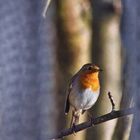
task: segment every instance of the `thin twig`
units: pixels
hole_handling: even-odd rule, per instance
[[[42,15],[45,19],[46,16],[46,13],[50,5],[51,1],[52,0],[47,0],[47,1],[44,8],[43,13],[42,11]]]
[[[115,104],[113,99],[113,95],[112,97],[111,92],[108,92],[108,94],[112,107],[112,111],[116,110],[115,109]]]
[[[108,121],[116,118],[122,117],[128,115],[133,114],[133,112],[134,108],[129,108],[127,109],[116,111],[115,110],[109,113],[99,117],[95,118],[92,117],[92,122],[91,120],[80,124],[75,126],[74,131],[77,132],[91,127],[92,126]],[[60,132],[60,133],[56,135],[51,138],[48,139],[52,140],[55,140],[61,138],[62,138],[71,134],[73,134],[73,129],[71,128],[67,129],[66,129]]]

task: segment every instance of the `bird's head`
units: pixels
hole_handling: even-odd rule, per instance
[[[83,65],[81,69],[81,72],[84,73],[92,73],[90,74],[94,73],[98,73],[102,71],[103,70],[96,65],[91,63],[89,63],[84,65]]]
[[[101,73],[102,69],[101,69],[97,66],[95,64],[89,63],[84,65],[83,66],[80,71],[80,83],[81,87],[87,88],[89,87],[93,89],[94,91],[99,90],[100,86],[99,80],[98,76],[100,71]]]

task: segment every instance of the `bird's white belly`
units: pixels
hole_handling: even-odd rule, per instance
[[[84,90],[80,93],[81,92],[77,93],[77,92],[73,90],[74,91],[71,91],[69,98],[69,100],[72,106],[77,110],[82,109],[82,110],[86,110],[90,108],[94,105],[97,100],[99,95],[99,91],[98,91],[94,93],[90,88],[85,90]]]

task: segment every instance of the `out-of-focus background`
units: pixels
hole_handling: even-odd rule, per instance
[[[120,0],[57,0],[59,1],[52,0],[44,19],[42,13],[47,1],[43,0],[16,0],[12,1],[6,0],[0,0],[0,140],[45,140],[64,129],[69,127],[71,115],[67,116],[64,115],[64,108],[68,83],[72,76],[80,69],[83,64],[91,62],[100,66],[105,71],[100,75],[101,87],[101,91],[100,98],[90,112],[95,117],[102,115],[111,111],[111,106],[107,94],[109,90],[112,94],[116,105],[116,109],[124,109],[136,105],[134,120],[132,115],[110,121],[80,132],[73,136],[69,136],[63,139],[68,140],[138,140],[140,136],[140,122],[139,118],[140,114],[140,106],[139,102],[140,98],[140,77],[139,73],[140,67],[140,47],[138,48],[140,41],[139,37],[140,27],[140,17],[138,11],[140,5],[140,1]],[[86,114],[81,117],[80,123],[89,119]]]

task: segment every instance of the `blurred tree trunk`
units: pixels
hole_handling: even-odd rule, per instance
[[[132,43],[131,48],[131,52],[133,49],[133,57],[135,57],[134,63],[135,63],[134,71],[132,72],[136,75],[134,76],[135,80],[134,97],[134,102],[136,107],[134,117],[133,126],[132,124],[131,140],[138,140],[140,137],[140,117],[139,119],[140,115],[140,14],[139,10],[140,6],[140,1],[137,0],[134,2],[133,3],[127,0],[126,1],[126,3],[130,8],[131,4],[133,8],[134,6],[133,14],[131,10],[131,15],[132,15],[130,19],[129,17],[129,22],[130,24],[132,19],[133,20],[133,24],[134,24],[132,28],[133,34],[133,39],[131,45]],[[128,42],[129,44],[129,39]]]
[[[139,93],[135,91],[139,88],[137,87],[136,86],[136,81],[135,81],[138,75],[136,75],[135,71],[136,66],[138,66],[136,59],[136,55],[137,55],[135,47],[135,41],[136,43],[135,37],[136,31],[135,33],[136,26],[135,22],[136,18],[135,5],[134,1],[132,1],[124,0],[123,2],[122,0],[123,8],[123,14],[121,20],[121,25],[122,41],[124,49],[125,56],[124,67],[123,79],[124,83],[123,96],[121,102],[121,108],[127,108],[132,106],[133,104],[133,97],[135,92],[137,93]],[[128,116],[120,119],[119,120],[117,124],[115,134],[114,132],[113,140],[127,140],[129,139],[132,121],[132,116]],[[130,7],[134,9],[130,11]]]
[[[1,30],[0,39],[0,104],[0,140],[43,140],[48,139],[48,136],[56,132],[57,115],[56,111],[55,92],[56,88],[55,83],[55,67],[56,59],[55,55],[56,41],[56,28],[54,20],[55,14],[54,7],[50,8],[50,10],[47,15],[46,20],[43,20],[41,14],[41,1],[35,0],[34,1],[30,0],[16,0],[12,1],[6,0],[5,1],[1,0],[0,5],[1,12],[0,13],[0,32]]]
[[[124,83],[123,84],[123,93],[120,106],[121,109],[124,109],[132,106],[132,104],[133,88],[131,88],[135,85],[133,83],[132,85],[133,78],[131,77],[135,76],[133,74],[133,69],[131,67],[134,65],[132,55],[130,55],[130,53],[126,48],[125,52],[126,56],[125,60],[126,60],[124,64],[124,68],[123,75],[122,75]],[[115,130],[113,136],[113,140],[128,140],[130,135],[131,126],[132,122],[132,114],[131,116],[127,116],[119,119],[115,128]]]
[[[88,0],[62,0],[58,1],[58,12],[59,10],[58,17],[59,15],[58,22],[58,27],[59,41],[60,39],[58,51],[59,71],[59,76],[58,78],[60,82],[58,84],[58,93],[60,96],[60,100],[59,107],[61,104],[61,108],[64,108],[64,103],[66,96],[65,92],[69,81],[73,74],[79,70],[83,64],[88,63],[90,60],[90,55],[91,35],[91,12],[90,5]],[[85,136],[85,131],[79,133],[74,136],[70,136],[66,139],[72,139],[78,140],[76,139],[84,140]],[[60,126],[61,128],[65,125],[61,123],[65,122],[64,121],[64,110],[61,110],[60,117],[62,121],[58,121],[60,122]],[[67,124],[67,127],[71,126],[70,125],[70,120]],[[80,122],[83,121],[84,117],[81,117]],[[69,116],[69,121],[71,118],[71,113]],[[68,120],[68,117],[66,117],[66,120]]]
[[[122,101],[123,107],[127,107],[131,106],[133,102],[132,103],[133,99],[135,104],[136,104],[136,107],[133,126],[132,129],[132,133],[130,139],[134,140],[138,140],[140,137],[140,128],[139,130],[140,123],[139,118],[140,114],[139,104],[140,99],[139,92],[140,92],[139,83],[140,79],[139,74],[140,69],[139,65],[140,61],[139,60],[140,52],[138,48],[139,44],[139,38],[138,34],[139,30],[139,26],[136,26],[138,22],[139,17],[137,15],[139,5],[140,7],[140,3],[138,0],[137,2],[135,1],[124,0],[123,3],[123,7],[122,26],[122,37],[123,45],[125,49],[126,60],[125,71],[126,73],[124,79],[125,77],[125,87],[124,98]],[[120,131],[123,130],[121,131],[123,132],[118,132],[118,138],[119,138],[122,140],[127,140],[129,139],[130,131],[131,127],[132,117],[128,117],[125,119],[123,119],[118,122],[118,129],[120,124]],[[134,10],[130,10],[130,8],[132,9]],[[132,98],[135,97],[134,99]],[[127,125],[126,123],[127,121]]]
[[[121,92],[121,53],[120,36],[119,29],[120,13],[118,5],[120,3],[110,3],[113,1],[105,1],[99,0],[101,1],[93,1],[93,14],[94,18],[93,23],[93,31],[94,29],[93,38],[93,61],[101,66],[104,71],[101,75],[101,95],[95,107],[92,114],[96,116],[98,115],[104,114],[111,111],[111,105],[107,94],[109,90],[112,94],[114,98],[116,104],[116,108],[119,109],[120,100],[122,95]],[[112,120],[112,121],[105,123],[95,127],[95,128],[91,129],[87,135],[88,136],[88,140],[92,140],[94,137],[94,140],[111,140],[112,136],[116,123],[117,120]]]

